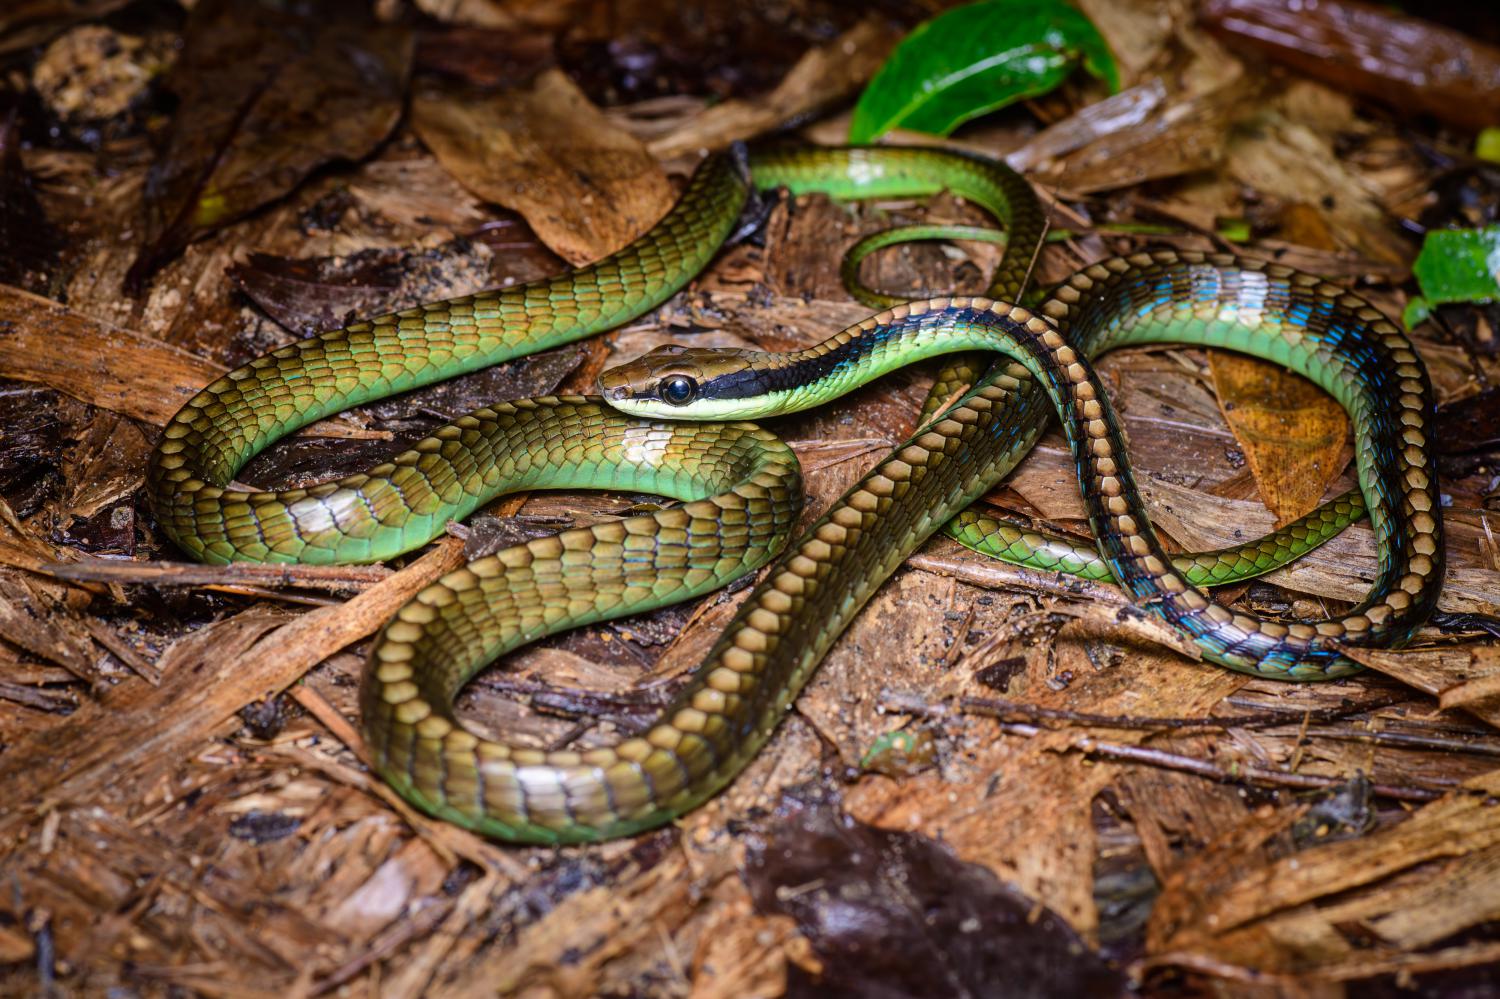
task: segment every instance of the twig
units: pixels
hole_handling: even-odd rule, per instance
[[[65,694],[48,692],[29,685],[0,681],[0,699],[6,700],[42,711],[59,714],[70,714],[79,707],[75,698]]]
[[[288,586],[322,589],[334,592],[362,590],[391,576],[393,570],[380,566],[323,566],[238,563],[222,566],[215,566],[192,563],[114,561],[96,560],[76,563],[50,563],[41,568],[50,575],[66,580],[112,583],[138,583],[159,585]]]
[[[1472,742],[1405,732],[1385,731],[1364,731],[1319,727],[1312,727],[1307,730],[1306,735],[1342,741],[1361,742],[1467,755],[1500,758],[1500,746],[1492,742]]]
[[[289,690],[290,696],[310,714],[321,723],[363,763],[369,767],[370,761],[366,745],[356,729],[320,692],[304,683],[296,683]]]
[[[1220,783],[1302,790],[1319,790],[1339,786],[1345,782],[1342,778],[1296,774],[1249,764],[1228,769],[1201,759],[1167,751],[1105,741],[1082,732],[1071,735],[1072,747],[1088,755],[1123,762],[1131,762],[1196,774]],[[1442,789],[1411,785],[1373,784],[1372,789],[1375,794],[1396,800],[1427,802],[1440,798],[1446,791]],[[953,710],[944,705],[933,706],[917,698],[888,695],[884,706],[888,710],[939,718],[950,716]],[[1034,737],[1053,730],[1029,723],[996,721],[1003,733],[1027,737]]]
[[[161,672],[155,665],[145,659],[117,633],[102,621],[91,617],[84,619],[84,625],[91,637],[144,680],[152,686],[161,686]]]
[[[960,707],[966,711],[994,716],[1018,715],[1031,719],[1051,719],[1101,727],[1129,729],[1205,729],[1254,728],[1293,724],[1307,718],[1318,721],[1335,720],[1381,708],[1386,705],[1350,705],[1306,711],[1268,711],[1242,715],[1199,718],[1105,715],[1042,707],[1004,699],[971,696],[960,699]]]

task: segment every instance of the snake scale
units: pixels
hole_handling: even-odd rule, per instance
[[[516,489],[606,487],[652,491],[684,500],[684,505],[516,545],[444,576],[403,607],[375,640],[361,695],[363,729],[374,767],[404,796],[431,814],[513,842],[589,842],[649,829],[688,811],[731,781],[763,745],[828,648],[887,576],[936,529],[993,552],[1059,568],[1114,576],[1139,603],[1190,635],[1207,658],[1237,670],[1286,679],[1322,679],[1353,670],[1338,645],[1400,643],[1432,612],[1442,572],[1441,516],[1427,438],[1434,404],[1426,372],[1406,338],[1363,299],[1283,267],[1160,251],[1104,261],[1074,274],[1033,312],[1002,300],[1018,301],[1042,226],[1030,186],[998,162],[934,149],[799,149],[705,160],[674,207],[647,235],[600,262],[551,279],[408,310],[309,338],[269,353],[207,386],[172,419],[150,461],[147,487],[161,527],[200,560],[377,561],[414,549],[498,494]],[[333,483],[276,493],[231,488],[237,469],[275,439],[334,411],[615,327],[664,302],[705,266],[734,227],[752,186],[853,197],[926,195],[948,188],[1008,222],[1011,242],[987,297],[937,299],[894,306],[808,350],[781,355],[664,349],[600,377],[605,398],[544,398],[491,406],[459,419],[386,464]],[[1353,416],[1361,493],[1337,500],[1263,543],[1174,564],[1151,531],[1107,397],[1087,359],[1114,346],[1165,340],[1225,347],[1270,357],[1333,392]],[[642,732],[594,749],[541,750],[474,735],[453,713],[456,692],[496,656],[555,631],[691,597],[778,557],[711,651],[664,712]],[[811,406],[904,363],[957,350],[1005,354],[984,369],[962,353],[940,375],[917,435],[876,467],[784,552],[802,500],[795,457],[776,438],[748,424],[712,422]],[[1367,510],[1379,544],[1379,574],[1367,599],[1332,621],[1284,626],[1211,603],[1192,585],[1264,570],[1318,543]],[[1100,554],[964,511],[1025,455],[1054,410],[1063,416]],[[954,391],[977,370],[984,373],[964,395]]]

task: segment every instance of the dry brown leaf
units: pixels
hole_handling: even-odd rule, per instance
[[[1325,205],[1325,219],[1338,245],[1380,262],[1405,265],[1410,252],[1388,222],[1377,191],[1366,180],[1346,167],[1333,148],[1334,131],[1322,125],[1318,130],[1270,110],[1234,133],[1224,153],[1228,173],[1237,181],[1261,195],[1274,197],[1288,203]]]
[[[1225,138],[1238,107],[1245,99],[1245,88],[1236,84],[1202,96],[1166,95],[1163,85],[1154,80],[1096,103],[1043,131],[1031,143],[1006,160],[1021,169],[1033,171],[1044,184],[1058,184],[1079,193],[1117,189],[1160,177],[1178,176],[1210,168],[1224,159]]]
[[[528,89],[492,94],[459,95],[427,88],[413,99],[412,125],[447,170],[476,195],[519,212],[551,249],[576,266],[593,261],[623,247],[655,224],[672,204],[674,194],[667,178],[641,144],[610,121],[560,69],[543,72]]]
[[[1224,418],[1242,447],[1266,506],[1276,515],[1277,526],[1282,526],[1314,510],[1343,469],[1349,421],[1340,404],[1312,383],[1272,363],[1224,351],[1209,352],[1209,367]]]
[[[736,141],[749,139],[798,117],[830,105],[854,93],[878,69],[901,36],[886,20],[871,16],[830,43],[807,52],[769,95],[752,100],[729,100],[705,110],[674,131],[650,143],[650,153],[664,160],[701,150],[721,150]]]
[[[43,44],[75,23],[101,18],[128,4],[129,0],[13,0],[0,9],[0,53],[12,53]]]
[[[1106,40],[1128,83],[1138,74],[1143,73],[1157,61],[1172,42],[1173,26],[1172,12],[1169,6],[1152,0],[1080,0],[1077,5],[1095,25]]]
[[[146,238],[126,277],[127,289],[141,289],[157,270],[189,244],[285,196],[315,170],[333,161],[359,161],[372,153],[398,123],[409,78],[414,44],[412,31],[399,21],[381,25],[362,5],[336,3],[307,8],[246,5],[228,0],[199,0],[187,16],[180,57],[168,77],[168,86],[180,102],[167,131],[164,148],[145,180]]]

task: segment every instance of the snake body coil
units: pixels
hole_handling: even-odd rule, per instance
[[[548,281],[410,310],[284,347],[209,385],[169,425],[152,459],[147,483],[161,524],[184,549],[205,560],[375,561],[413,548],[502,490],[543,485],[645,488],[689,501],[682,507],[517,545],[448,575],[405,605],[375,642],[361,700],[367,745],[379,773],[426,811],[492,835],[527,842],[580,842],[627,834],[668,821],[714,794],[760,749],[827,649],[881,583],[914,548],[992,486],[1031,447],[1053,405],[1063,413],[1104,561],[1131,594],[1193,636],[1208,657],[1237,669],[1294,680],[1334,676],[1351,668],[1333,642],[1399,642],[1431,611],[1441,573],[1440,521],[1425,435],[1433,405],[1425,371],[1403,336],[1361,300],[1292,271],[1191,255],[1145,254],[1089,267],[1061,286],[1035,314],[991,299],[941,299],[888,310],[793,358],[759,356],[762,401],[801,395],[811,403],[914,358],[963,349],[1008,352],[977,385],[842,498],[772,568],[675,700],[645,732],[599,749],[544,751],[477,737],[457,721],[451,702],[464,683],[497,655],[556,630],[698,594],[770,559],[786,540],[801,500],[794,459],[776,439],[744,424],[641,423],[582,398],[528,400],[481,410],[445,428],[385,466],[323,486],[269,494],[227,489],[243,461],[280,435],[339,409],[624,323],[667,299],[704,265],[732,227],[748,192],[743,170],[724,157],[700,167],[678,204],[646,237],[595,265]],[[1208,601],[1176,572],[1148,526],[1106,397],[1085,358],[1108,347],[1167,338],[1247,350],[1302,371],[1330,389],[1354,415],[1360,480],[1380,547],[1380,575],[1369,599],[1336,621],[1290,627],[1237,614]],[[1016,300],[1042,227],[1027,185],[998,163],[936,151],[809,150],[757,156],[751,167],[756,184],[852,196],[925,194],[952,188],[1010,221],[1012,241],[990,292]],[[1313,545],[1360,511],[1357,503],[1339,501],[1270,545],[1210,561],[1260,566]],[[607,372],[605,391],[618,404],[653,395],[670,407],[680,393],[653,373],[644,390]],[[1001,541],[992,521],[966,514],[949,532],[1007,549],[1036,548],[1026,534]],[[743,366],[737,382],[695,376],[689,396],[718,400],[750,397]],[[946,398],[965,368],[958,362],[941,376],[933,399]],[[1061,564],[1089,562],[1062,547],[1040,555]]]

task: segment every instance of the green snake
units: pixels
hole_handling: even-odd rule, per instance
[[[146,483],[160,526],[200,560],[377,561],[414,549],[498,494],[516,489],[598,487],[646,490],[686,500],[685,505],[516,545],[444,576],[403,607],[375,640],[360,699],[364,734],[374,769],[428,813],[504,839],[542,843],[595,841],[648,829],[686,812],[727,784],[761,748],[828,648],[885,578],[927,537],[944,525],[959,538],[1065,569],[1105,566],[1135,599],[1191,636],[1208,659],[1242,671],[1286,679],[1323,679],[1353,670],[1337,644],[1399,643],[1431,613],[1443,570],[1440,513],[1426,435],[1434,405],[1426,372],[1403,334],[1360,298],[1285,268],[1189,254],[1142,253],[1086,267],[1052,292],[1036,313],[987,298],[949,298],[896,306],[808,350],[785,355],[664,350],[600,378],[606,397],[528,399],[473,412],[369,472],[311,488],[270,493],[231,489],[238,468],[279,436],[343,408],[612,328],[661,304],[704,267],[734,227],[752,186],[853,197],[921,195],[947,189],[974,200],[1010,225],[1010,243],[990,292],[1017,300],[1042,226],[1030,187],[1000,163],[945,151],[884,148],[760,153],[745,168],[733,155],[708,158],[671,211],[647,235],[596,264],[544,281],[429,305],[346,327],[275,350],[207,386],[172,419],[151,459]],[[1178,570],[1149,528],[1107,398],[1086,358],[1111,347],[1166,339],[1226,347],[1274,359],[1324,385],[1353,415],[1362,501],[1338,500],[1267,542],[1206,560],[1220,579],[1296,555],[1368,509],[1379,549],[1379,572],[1368,599],[1336,619],[1312,625],[1266,622],[1208,601]],[[641,733],[595,749],[541,750],[476,736],[453,713],[456,692],[492,659],[549,633],[690,597],[771,561],[781,554],[671,705]],[[973,365],[961,357],[940,374],[918,434],[865,477],[783,553],[801,502],[796,460],[780,441],[750,425],[632,419],[618,407],[711,419],[809,406],[911,360],[959,350],[1005,353],[968,392],[938,414]],[[1054,408],[1063,415],[1102,558],[963,512],[1027,452]],[[756,380],[762,409],[741,409]]]

